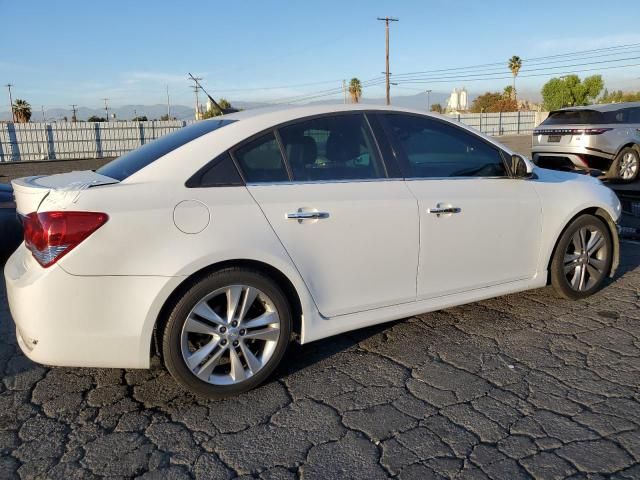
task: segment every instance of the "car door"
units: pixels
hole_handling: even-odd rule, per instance
[[[418,199],[420,220],[420,254],[417,284],[417,299],[426,299],[531,278],[536,273],[541,241],[541,206],[536,191],[530,181],[510,177],[500,150],[481,137],[445,121],[426,116],[403,114],[383,114],[383,119],[410,189]]]
[[[249,190],[261,208],[306,283],[321,314],[330,317],[416,300],[416,274],[419,239],[417,202],[402,180],[388,178],[386,167],[364,113],[351,112],[305,119],[282,126],[234,150],[232,154],[243,172]]]

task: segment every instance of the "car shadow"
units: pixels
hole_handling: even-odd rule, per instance
[[[406,319],[401,319],[341,334],[307,344],[292,343],[289,348],[283,360],[271,378],[271,381],[281,380],[291,375],[296,373],[337,354],[354,348],[359,344],[371,337],[375,336],[401,322]]]

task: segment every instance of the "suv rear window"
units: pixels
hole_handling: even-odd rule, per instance
[[[127,153],[98,169],[97,173],[122,181],[161,157],[195,139],[229,124],[236,120],[205,120],[193,124],[166,135]]]
[[[579,125],[602,124],[607,124],[624,123],[628,121],[628,109],[623,109],[611,111],[603,112],[595,110],[582,109],[578,110],[567,110],[551,112],[549,116],[541,125]]]

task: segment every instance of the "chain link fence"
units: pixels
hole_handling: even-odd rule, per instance
[[[97,123],[81,122],[39,123],[10,123],[0,124],[0,162],[86,159],[116,157],[189,124],[192,121],[178,121],[115,122],[101,122]]]
[[[529,134],[548,116],[548,112],[540,112],[524,111],[522,112],[473,113],[447,114],[450,118],[476,129],[488,135],[493,136]]]

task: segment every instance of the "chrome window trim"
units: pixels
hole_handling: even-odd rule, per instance
[[[377,178],[373,179],[337,180],[300,181],[274,182],[252,182],[246,183],[246,187],[255,186],[261,186],[296,185],[319,184],[336,184],[359,183],[385,182],[394,181],[404,181],[407,179],[399,178]]]

